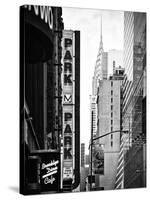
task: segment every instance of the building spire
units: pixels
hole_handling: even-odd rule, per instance
[[[93,94],[96,95],[97,93],[97,89],[99,84],[99,80],[102,80],[103,78],[102,63],[102,56],[104,51],[103,49],[103,45],[102,30],[102,14],[100,17],[100,40],[98,52],[96,61],[94,74],[93,81]]]
[[[103,49],[103,44],[102,31],[102,14],[101,16],[101,24],[100,28],[101,26],[100,35],[100,48]]]

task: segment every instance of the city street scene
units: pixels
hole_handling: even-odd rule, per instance
[[[84,192],[106,190],[111,190],[146,187],[146,168],[147,164],[146,159],[146,81],[147,77],[146,70],[146,12],[140,12],[120,11],[77,8],[71,8],[31,5],[25,5],[20,7],[20,193],[25,195],[76,192]]]

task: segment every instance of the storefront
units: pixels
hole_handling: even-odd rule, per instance
[[[42,173],[46,173],[47,168],[43,169],[41,168],[42,162],[53,162],[53,155],[57,154],[58,162],[60,166],[59,136],[61,129],[59,131],[55,129],[55,121],[56,111],[61,104],[60,100],[56,106],[56,95],[55,90],[60,91],[60,84],[56,86],[56,78],[60,83],[61,74],[58,75],[60,70],[55,71],[56,65],[60,68],[61,58],[61,54],[58,50],[60,46],[63,26],[61,15],[62,15],[62,11],[60,7],[38,6],[27,5],[20,8],[20,130],[21,134],[20,141],[20,192],[24,194],[39,193],[47,191],[59,192],[60,174],[59,172],[60,168],[59,166],[51,167],[49,169],[58,168],[57,173],[57,178],[52,176],[46,176],[46,180],[41,178]],[[47,154],[50,160],[46,161],[43,159],[47,159]],[[48,153],[43,155],[43,151]],[[61,113],[59,119],[61,122]],[[32,153],[38,150],[38,153]]]

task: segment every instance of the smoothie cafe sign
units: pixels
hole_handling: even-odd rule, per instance
[[[75,118],[74,107],[75,99],[74,101],[75,91],[74,65],[75,67],[74,58],[74,32],[72,31],[64,31],[63,34],[62,46],[63,48],[62,56],[63,70],[62,76],[63,90],[63,145],[62,172],[62,176],[63,180],[70,179],[74,178],[73,177],[74,154],[73,156],[74,149],[74,122]]]

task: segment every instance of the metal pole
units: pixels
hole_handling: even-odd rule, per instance
[[[130,148],[130,116],[128,117],[129,119],[129,150]]]
[[[92,119],[91,124],[91,160],[90,173],[90,192],[92,188],[92,149],[93,145],[92,147],[93,143],[93,110],[92,113],[92,117],[91,121]]]

